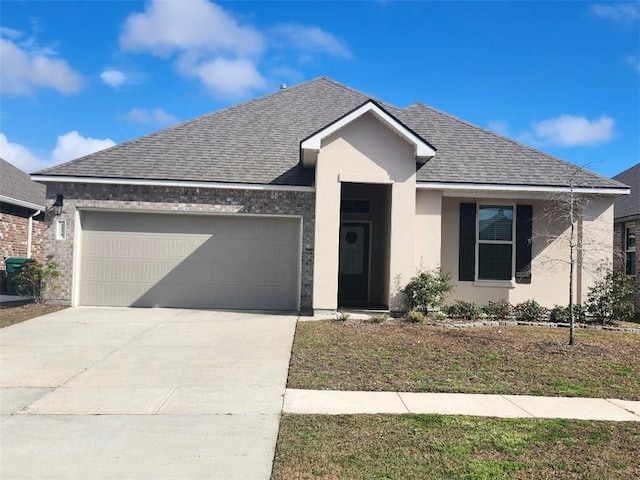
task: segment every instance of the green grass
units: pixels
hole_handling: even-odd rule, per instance
[[[534,327],[487,327],[471,329],[449,329],[412,324],[376,324],[366,323],[346,325],[338,322],[300,322],[297,328],[290,365],[288,387],[293,388],[379,391],[448,392],[594,397],[640,400],[640,334],[593,330],[577,331],[577,346],[567,346],[568,333],[565,329]]]
[[[482,479],[587,479],[592,478],[615,479],[635,479],[640,477],[640,465],[637,454],[640,449],[640,431],[638,424],[628,423],[522,419],[496,419],[458,416],[414,415],[307,416],[284,415],[281,424],[272,479]]]

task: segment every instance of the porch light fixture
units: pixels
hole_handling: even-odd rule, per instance
[[[54,215],[57,216],[61,215],[63,206],[63,202],[64,198],[62,194],[58,193],[56,196],[56,200],[53,204]]]

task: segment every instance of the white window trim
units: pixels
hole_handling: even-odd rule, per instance
[[[58,240],[66,240],[67,238],[67,221],[63,219],[57,219],[55,225],[55,239]]]
[[[638,266],[634,265],[634,274],[627,273],[627,267],[628,257],[630,253],[637,253],[638,229],[636,223],[629,223],[624,225],[624,236],[623,240],[624,244],[624,273],[628,275],[638,275],[637,267]],[[628,247],[629,230],[635,230],[636,242],[633,247]]]
[[[515,243],[516,237],[516,205],[513,203],[508,203],[499,201],[482,203],[476,202],[475,255],[475,279],[474,286],[514,286],[516,253]],[[504,244],[512,246],[511,251],[512,255],[511,262],[511,276],[509,280],[483,279],[479,279],[479,249],[480,243],[487,244]],[[510,241],[496,240],[479,240],[480,231],[479,225],[480,219],[480,207],[510,207],[512,210],[512,232]]]

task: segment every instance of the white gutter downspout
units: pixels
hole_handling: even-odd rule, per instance
[[[37,210],[35,213],[28,218],[28,229],[27,250],[27,258],[31,258],[32,242],[33,219],[33,218],[41,213],[41,210]]]

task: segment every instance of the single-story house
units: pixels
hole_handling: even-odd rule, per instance
[[[560,197],[571,193],[587,200],[581,210],[578,239],[594,234],[604,248],[583,253],[583,259],[612,261],[613,197],[629,191],[626,186],[419,103],[401,109],[323,77],[221,110],[43,171],[31,177],[46,184],[48,204],[63,200],[62,212],[47,232],[47,252],[55,255],[63,270],[60,299],[75,305],[113,305],[325,311],[351,306],[377,306],[396,311],[404,309],[401,289],[418,271],[439,266],[452,273],[455,289],[451,297],[482,302],[504,298],[514,303],[533,298],[547,306],[567,302],[568,250],[564,246],[569,224],[560,216],[547,216]],[[583,298],[593,278],[587,269],[577,268],[578,301]]]
[[[630,195],[616,197],[614,201],[614,248],[617,256],[621,261],[616,263],[621,270],[623,269],[627,275],[638,276],[640,269],[640,257],[636,252],[636,240],[638,232],[640,232],[640,163],[639,163],[613,177],[613,179],[630,186]]]
[[[42,260],[45,227],[44,223],[45,199],[46,187],[31,180],[29,175],[1,158],[0,159],[0,285],[4,286],[4,281],[6,274],[5,259],[9,257],[24,257]]]

